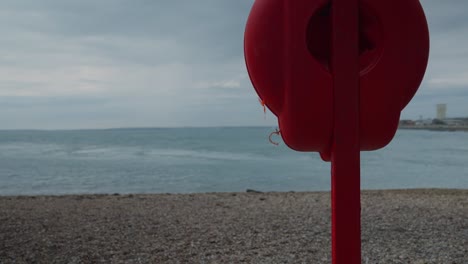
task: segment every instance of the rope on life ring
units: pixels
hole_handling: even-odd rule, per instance
[[[277,129],[269,135],[269,140],[271,144],[278,146],[279,144],[279,143],[272,140],[272,136],[275,134],[279,136],[281,132],[279,131],[281,130]]]
[[[264,114],[264,119],[266,119],[266,105],[264,101],[260,98],[258,98],[259,103],[260,103],[263,108]]]

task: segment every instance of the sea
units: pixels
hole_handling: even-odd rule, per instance
[[[41,131],[37,130],[0,130],[0,195],[52,195],[75,194],[182,193],[218,192],[243,192],[248,190],[287,192],[292,191],[330,191],[330,163],[322,161],[317,153],[298,152],[288,149],[278,136],[273,139],[281,143],[277,146],[270,143],[268,137],[275,127],[215,127],[211,128],[157,128]],[[385,149],[361,153],[361,189],[389,189],[444,188],[468,189],[468,132],[441,132],[414,130],[399,130],[391,143]]]

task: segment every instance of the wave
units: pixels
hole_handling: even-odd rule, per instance
[[[215,151],[200,150],[180,149],[154,149],[148,152],[149,156],[177,157],[186,158],[205,159],[218,160],[236,160],[240,161],[259,160],[270,160],[270,158],[263,156],[250,153],[229,152]]]
[[[141,159],[164,158],[164,157],[173,158],[186,158],[212,160],[229,160],[233,161],[266,160],[271,160],[271,158],[257,154],[237,152],[184,149],[163,149],[139,147],[111,146],[86,145],[82,146],[51,144],[26,143],[4,144],[0,145],[0,150],[3,156],[18,157],[53,158],[73,158],[96,159],[130,159],[134,158]]]

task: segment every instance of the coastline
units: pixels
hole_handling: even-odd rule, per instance
[[[0,263],[87,263],[102,262],[125,263],[295,263],[330,263],[330,192],[307,192],[263,193],[238,193],[158,194],[34,196],[0,196]],[[388,190],[362,191],[362,263],[466,263],[468,254],[468,190],[416,189],[412,190]]]
[[[468,126],[449,126],[435,125],[415,126],[400,125],[398,128],[398,129],[409,130],[419,130],[438,131],[442,131],[453,132],[457,131],[468,132]]]

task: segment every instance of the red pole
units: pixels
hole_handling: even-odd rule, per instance
[[[361,264],[360,211],[360,156],[359,133],[359,64],[358,58],[359,54],[358,23],[359,16],[358,9],[358,0],[332,0],[332,67],[334,87],[334,136],[332,152],[332,258],[332,264]]]

